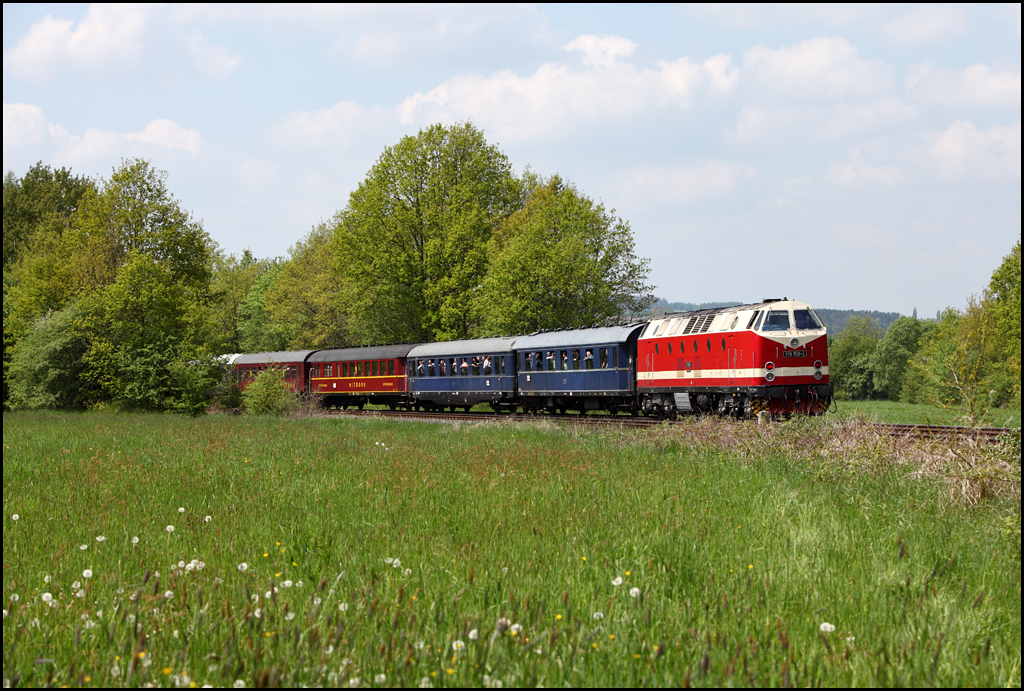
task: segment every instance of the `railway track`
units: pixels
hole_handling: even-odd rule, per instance
[[[446,422],[530,422],[544,421],[578,425],[603,426],[636,429],[646,428],[662,424],[677,425],[683,423],[646,417],[583,415],[542,415],[495,413],[457,413],[375,410],[352,410],[344,411],[332,410],[327,413],[334,416],[407,419],[421,421]],[[1004,428],[933,425],[871,423],[873,427],[891,436],[933,439],[946,439],[960,437],[970,437],[983,441],[995,442],[1003,434],[1020,434],[1020,430]]]

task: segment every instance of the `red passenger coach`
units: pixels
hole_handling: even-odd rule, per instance
[[[239,379],[239,387],[243,390],[264,371],[268,369],[279,369],[283,371],[284,380],[290,384],[295,390],[301,392],[306,390],[308,369],[307,360],[311,353],[316,352],[311,350],[300,351],[281,351],[238,355],[232,360],[231,369]]]
[[[325,350],[315,352],[309,359],[310,367],[310,392],[324,396],[324,406],[351,407],[362,408],[366,403],[389,405],[393,410],[407,401],[407,390],[405,364],[407,354],[416,344],[393,345]]]
[[[641,408],[648,414],[673,414],[681,412],[702,411],[748,416],[763,411],[779,414],[795,413],[818,414],[825,412],[831,403],[832,389],[829,378],[826,330],[812,308],[805,303],[785,299],[769,300],[756,304],[667,315],[651,321],[638,339],[637,380]]]

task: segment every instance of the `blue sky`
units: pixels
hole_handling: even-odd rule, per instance
[[[168,173],[170,187],[225,251],[281,256],[316,223],[339,210],[384,148],[432,123],[471,120],[521,169],[562,176],[630,222],[640,256],[650,257],[656,294],[672,301],[755,300],[784,294],[820,307],[873,309],[930,315],[982,290],[1000,260],[1021,236],[1021,5],[779,6],[218,6],[3,5],[4,168],[20,175],[37,160],[93,176],[107,176],[124,156],[143,156]]]

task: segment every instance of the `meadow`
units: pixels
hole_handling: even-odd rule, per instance
[[[926,404],[913,404],[894,401],[860,401],[840,400],[835,403],[835,416],[841,419],[852,419],[859,416],[869,421],[885,423],[906,424],[963,425],[961,410],[953,409],[946,409]],[[1020,429],[1021,425],[1021,409],[1011,407],[994,409],[989,412],[990,424],[995,426]]]
[[[764,426],[713,419],[637,431],[532,423],[437,424],[368,419],[20,413],[3,417],[4,684],[103,686],[573,686],[866,685],[1020,686],[1020,435],[996,446],[890,440],[853,421],[801,420]]]

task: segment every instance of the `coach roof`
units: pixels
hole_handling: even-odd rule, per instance
[[[279,364],[301,362],[305,362],[307,357],[317,351],[311,350],[302,350],[300,351],[283,351],[246,354],[239,355],[232,363],[232,366],[258,364]]]
[[[446,356],[456,356],[512,352],[516,338],[512,337],[500,337],[424,344],[416,347],[409,351],[408,356],[412,358]]]
[[[316,351],[309,359],[310,363],[331,362],[338,362],[403,358],[407,356],[410,351],[419,344],[398,344],[392,345],[358,347],[324,350]]]
[[[520,337],[515,340],[515,350],[521,350],[595,345],[611,343],[623,343],[628,341],[645,326],[646,322],[621,326],[605,327],[563,331],[557,331]]]

